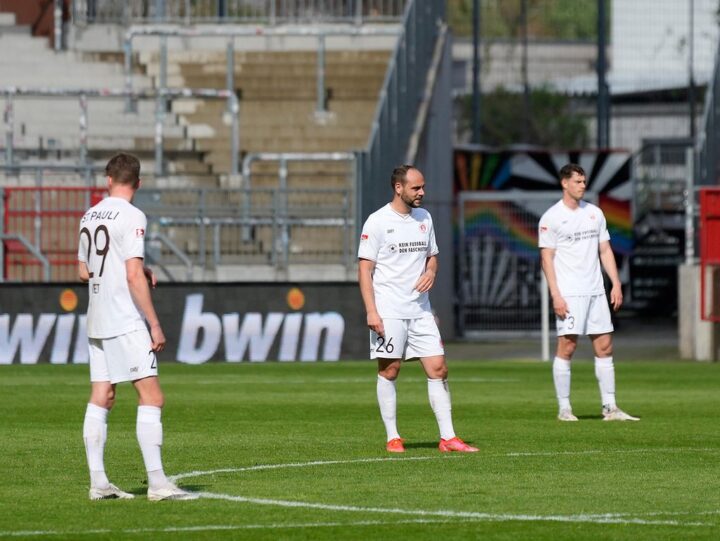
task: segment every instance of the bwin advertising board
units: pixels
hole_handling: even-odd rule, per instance
[[[245,362],[284,361],[334,361],[342,359],[365,359],[368,355],[368,336],[364,311],[357,284],[349,283],[280,284],[256,283],[173,284],[160,284],[153,292],[153,300],[167,339],[166,349],[160,355],[160,360],[197,364],[213,361]],[[86,327],[87,287],[81,284],[5,284],[0,287],[0,364],[22,363],[83,364],[88,362]]]

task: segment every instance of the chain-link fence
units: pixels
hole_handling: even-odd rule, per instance
[[[718,32],[719,0],[449,0],[449,19],[456,37],[454,75],[454,87],[457,97],[457,138],[459,142],[475,142],[495,146],[524,143],[554,148],[585,148],[598,146],[598,119],[608,118],[607,140],[602,146],[639,151],[649,139],[691,137],[699,131],[706,85],[712,77]],[[598,106],[598,67],[601,36],[605,42],[606,63],[605,78],[609,96],[604,113]],[[473,33],[475,14],[477,18],[478,64],[474,63]],[[479,68],[477,99],[473,104],[474,65]],[[604,5],[604,21],[598,15]]]

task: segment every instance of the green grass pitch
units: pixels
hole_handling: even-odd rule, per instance
[[[200,500],[184,502],[147,502],[145,476],[135,437],[136,394],[128,383],[118,386],[118,402],[110,417],[105,467],[112,482],[139,496],[131,501],[88,501],[88,478],[81,434],[88,387],[87,366],[0,366],[0,538],[15,539],[499,539],[606,539],[611,540],[718,539],[720,528],[720,433],[718,429],[720,365],[683,362],[626,362],[616,364],[619,406],[643,419],[638,423],[605,423],[600,418],[598,392],[591,362],[576,361],[573,372],[573,405],[580,423],[558,423],[549,364],[519,361],[467,362],[450,360],[450,381],[457,434],[481,448],[480,454],[443,456],[437,450],[437,428],[427,400],[425,379],[417,362],[405,365],[398,384],[398,419],[408,452],[390,457],[384,450],[384,432],[375,400],[375,368],[370,362],[161,365],[161,380],[166,396],[163,457],[167,474],[179,475],[178,485],[204,494]]]

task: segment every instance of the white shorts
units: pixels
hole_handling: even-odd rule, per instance
[[[151,349],[152,345],[151,338],[148,331],[143,329],[115,337],[104,339],[89,339],[89,354],[90,376],[91,382],[109,381],[114,384],[121,382],[138,380],[158,374],[156,354]]]
[[[433,316],[429,315],[424,317],[415,319],[383,319],[385,337],[380,337],[374,332],[370,330],[370,358],[405,359],[420,358],[444,355],[444,346],[437,325]]]
[[[581,296],[565,297],[569,312],[565,319],[556,318],[557,335],[596,335],[610,333],[614,330],[606,294],[591,296]]]

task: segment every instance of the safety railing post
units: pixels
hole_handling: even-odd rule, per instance
[[[237,177],[239,173],[240,134],[239,119],[239,100],[233,91],[229,97],[231,121],[231,170],[230,172],[233,177]]]
[[[287,270],[289,263],[290,230],[288,221],[289,217],[288,176],[288,168],[287,161],[284,157],[280,159],[279,166],[279,201],[280,219],[282,224],[281,233],[282,255],[282,261],[283,269]]]
[[[132,95],[133,90],[132,57],[132,35],[128,33],[125,38],[123,43],[125,82],[124,80],[126,94],[125,105],[125,113],[133,113],[137,112],[137,105]]]
[[[12,165],[14,157],[13,141],[14,137],[14,113],[13,94],[10,92],[6,92],[6,102],[4,116],[5,131],[6,137],[5,160],[7,165]]]
[[[79,96],[79,105],[80,109],[79,122],[79,163],[81,167],[87,166],[88,158],[88,106],[87,97],[84,93]]]
[[[155,177],[163,177],[165,172],[164,162],[163,147],[165,110],[167,106],[165,94],[167,79],[167,36],[162,35],[160,42],[160,68],[158,88],[158,92],[156,100],[155,123]]]
[[[317,65],[317,89],[316,112],[319,113],[323,113],[327,111],[325,91],[325,56],[326,42],[324,33],[319,33],[318,38]]]

